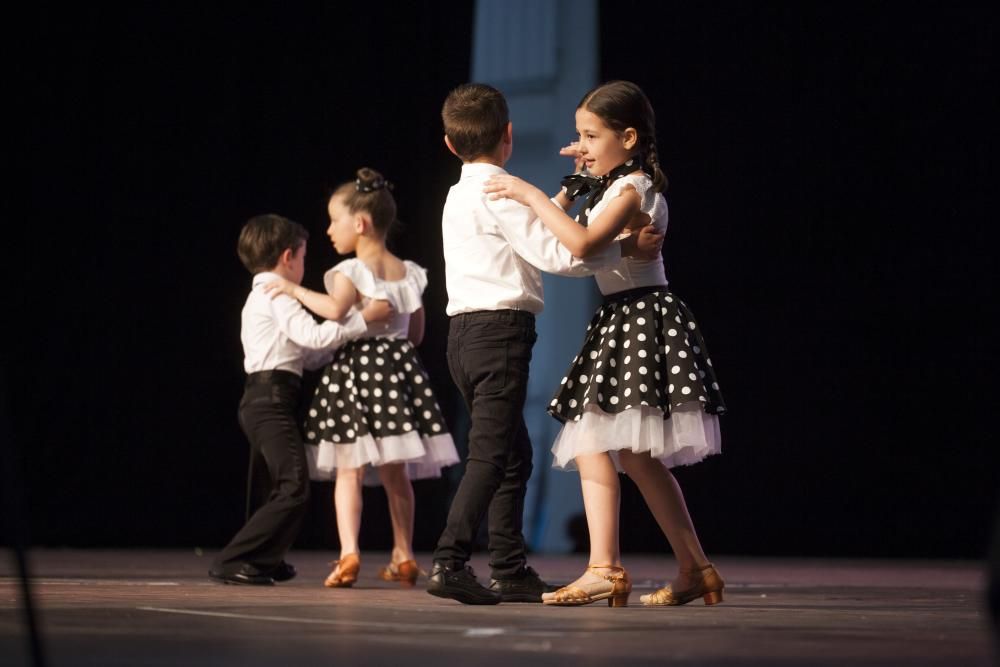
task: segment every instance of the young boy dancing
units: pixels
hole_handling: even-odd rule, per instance
[[[329,360],[335,348],[367,333],[367,321],[386,319],[392,312],[386,301],[373,301],[364,311],[347,316],[342,322],[317,322],[295,299],[282,294],[272,297],[265,293],[264,286],[279,276],[299,284],[303,278],[308,233],[301,225],[277,215],[262,215],[250,219],[241,231],[238,244],[239,259],[253,276],[252,288],[242,312],[241,340],[244,348],[247,379],[239,410],[239,422],[251,445],[251,456],[264,459],[271,481],[271,495],[217,556],[209,573],[210,578],[228,584],[268,585],[295,577],[295,568],[283,560],[298,532],[308,499],[309,481],[304,445],[295,415],[303,367],[315,368]]]
[[[535,316],[543,307],[541,271],[582,277],[618,264],[624,254],[652,258],[659,253],[663,235],[649,231],[629,237],[584,262],[573,257],[544,226],[530,208],[508,199],[490,200],[483,190],[487,178],[504,172],[512,151],[512,128],[505,99],[498,90],[484,84],[465,84],[449,93],[442,110],[447,148],[463,162],[460,181],[450,189],[443,211],[442,228],[450,322],[447,356],[450,372],[465,401],[471,417],[468,461],[435,552],[427,592],[467,604],[495,604],[499,602],[541,602],[541,594],[552,590],[527,563],[522,529],[525,492],[532,469],[532,448],[523,417],[532,347],[536,339]],[[467,565],[480,522],[488,512],[491,587],[481,586]]]

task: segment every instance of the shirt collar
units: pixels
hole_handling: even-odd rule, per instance
[[[265,271],[253,275],[252,281],[252,288],[256,288],[274,280],[276,278],[281,277],[277,274],[269,271]]]
[[[461,176],[462,179],[469,178],[490,176],[496,174],[506,174],[505,169],[497,165],[483,162],[475,163],[464,163],[462,167]]]

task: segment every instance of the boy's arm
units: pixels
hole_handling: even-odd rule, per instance
[[[367,328],[365,320],[361,313],[353,312],[341,321],[328,321],[318,324],[308,312],[294,299],[283,294],[269,300],[272,313],[279,329],[292,341],[301,347],[312,350],[324,350],[338,347],[355,338],[365,335]]]
[[[560,275],[579,277],[589,276],[599,271],[616,266],[624,255],[620,243],[616,241],[600,252],[584,260],[574,257],[545,226],[529,207],[508,199],[488,201],[487,207],[515,252],[530,264],[543,271]]]

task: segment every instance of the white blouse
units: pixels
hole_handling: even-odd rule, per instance
[[[388,322],[380,321],[369,323],[367,337],[377,337],[403,339],[408,337],[410,315],[423,307],[421,296],[427,285],[426,270],[414,262],[407,260],[403,260],[406,270],[404,277],[398,280],[391,281],[378,278],[360,259],[352,258],[339,263],[324,274],[324,284],[328,293],[333,294],[334,276],[338,272],[349,278],[363,299],[355,305],[353,310],[359,311],[373,299],[387,300],[395,310],[395,314]]]
[[[621,262],[614,267],[597,272],[595,277],[602,294],[610,294],[639,287],[662,285],[668,285],[662,255],[653,260],[642,260],[624,256]],[[648,175],[640,173],[622,177],[611,183],[601,200],[595,205],[588,215],[588,221],[596,220],[611,201],[615,199],[626,185],[634,187],[641,199],[640,210],[649,216],[654,227],[662,233],[666,232],[668,221],[668,209],[664,196],[652,189],[652,181]]]

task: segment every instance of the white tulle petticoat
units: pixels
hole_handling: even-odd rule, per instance
[[[377,487],[380,483],[375,467],[392,463],[405,462],[409,479],[440,478],[442,468],[458,463],[459,459],[451,435],[447,433],[433,436],[422,436],[414,431],[397,436],[389,436],[376,439],[368,433],[349,443],[335,443],[323,440],[317,445],[306,445],[310,478],[319,481],[335,480],[337,468],[365,468],[364,485]]]

